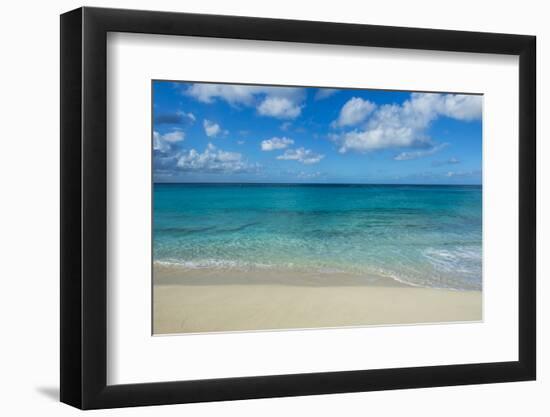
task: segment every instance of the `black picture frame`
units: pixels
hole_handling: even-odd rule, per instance
[[[61,401],[82,409],[89,409],[337,393],[534,380],[536,376],[536,39],[531,36],[304,21],[83,7],[61,15],[61,325]],[[106,41],[108,32],[120,32],[328,44],[514,55],[519,56],[519,293],[519,356],[517,361],[469,364],[249,377],[119,385],[107,385],[107,252],[107,180]]]

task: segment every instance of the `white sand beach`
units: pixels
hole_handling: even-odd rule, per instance
[[[411,287],[386,278],[376,277],[367,278],[341,274],[312,275],[307,273],[272,271],[221,271],[217,269],[187,269],[154,265],[153,303],[153,334],[194,333],[357,326],[475,321],[482,320],[482,291],[460,291]]]

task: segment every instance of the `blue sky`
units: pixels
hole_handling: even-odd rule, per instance
[[[155,182],[234,182],[440,184],[481,184],[482,148],[482,97],[473,95],[418,93],[376,90],[303,88],[250,85],[153,81],[153,161]]]

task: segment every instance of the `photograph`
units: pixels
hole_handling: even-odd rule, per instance
[[[482,321],[482,200],[482,122],[483,96],[479,94],[197,82],[173,80],[152,80],[152,247],[153,335],[216,332],[305,329]]]

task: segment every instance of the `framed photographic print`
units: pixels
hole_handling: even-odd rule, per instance
[[[482,95],[234,84],[152,80],[153,224],[153,334],[163,334],[449,322],[482,320]]]
[[[83,8],[61,15],[61,401],[85,409],[531,380],[536,376],[535,257],[535,37],[528,36],[129,10]]]

